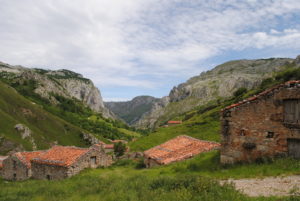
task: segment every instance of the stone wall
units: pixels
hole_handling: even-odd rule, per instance
[[[41,164],[34,162],[32,162],[32,178],[37,179],[45,179],[52,180],[63,179],[68,177],[68,168],[66,167],[53,165],[47,164]]]
[[[3,161],[3,165],[2,174],[3,179],[10,180],[25,180],[31,177],[31,170],[16,157],[15,156],[11,156],[9,157]]]
[[[50,164],[42,164],[38,162],[40,161],[32,161],[32,174],[34,179],[51,179],[49,180],[63,179],[77,174],[81,171],[86,168],[96,168],[100,166],[104,166],[104,167],[108,166],[112,164],[112,157],[109,155],[105,154],[103,150],[94,148],[76,160],[76,162],[68,166],[62,166]],[[94,161],[92,158],[93,156],[95,159]]]
[[[146,158],[144,159],[144,163],[146,167],[146,168],[157,167],[155,166],[160,166],[160,164],[154,159],[150,158]]]
[[[300,139],[300,132],[299,128],[284,123],[284,107],[283,102],[287,99],[300,99],[300,89],[298,85],[292,86],[288,86],[284,85],[263,95],[259,96],[254,100],[242,104],[223,111],[221,115],[222,129],[221,163],[226,164],[234,163],[239,161],[250,162],[266,157],[287,156],[288,154],[288,146],[287,139]]]

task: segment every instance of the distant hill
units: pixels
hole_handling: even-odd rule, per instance
[[[15,90],[11,87],[1,82],[0,83],[0,155],[13,150],[22,150],[45,149],[56,143],[63,145],[87,146],[88,145],[83,138],[83,134],[85,131],[43,110],[42,107],[28,100],[22,96]],[[24,128],[20,128],[20,123]]]
[[[141,119],[133,125],[139,128],[149,128],[153,129],[163,124],[167,121],[173,119],[182,114],[191,110],[196,107],[207,104],[211,101],[215,101],[219,99],[226,98],[232,96],[235,91],[240,88],[245,88],[249,90],[258,87],[264,79],[270,77],[276,72],[282,71],[292,64],[295,64],[296,60],[287,58],[268,58],[270,59],[242,60],[230,61],[217,66],[210,71],[204,72],[197,76],[190,78],[187,82],[180,84],[172,89],[169,94],[169,95],[156,102],[150,111],[143,115]]]
[[[160,99],[154,97],[148,96],[138,96],[129,101],[119,102],[105,102],[104,105],[115,114],[120,118],[130,125],[132,125],[136,123],[142,116],[143,115],[148,112],[153,108],[154,104],[158,102],[159,100]]]
[[[14,66],[0,62],[0,77],[14,84],[14,86],[27,84],[31,84],[32,91],[37,94],[43,98],[47,99],[53,104],[59,103],[59,98],[56,96],[62,96],[65,98],[71,99],[73,98],[80,101],[91,109],[96,112],[102,113],[103,116],[109,118],[115,118],[115,116],[104,106],[100,91],[94,85],[92,81],[88,79],[77,73],[64,69],[54,71],[50,70],[40,69],[26,68],[22,66]]]
[[[115,115],[108,109],[104,105],[99,91],[89,79],[83,78],[80,74],[67,70],[62,70],[54,71],[39,69],[31,69],[18,66],[12,66],[0,62],[0,133],[0,155],[11,151],[24,150],[44,149],[49,147],[54,144],[67,145],[86,146],[96,142],[98,138],[106,142],[106,139],[122,139],[129,140],[140,135],[121,121],[116,119]]]

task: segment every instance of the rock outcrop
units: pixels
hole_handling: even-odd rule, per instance
[[[52,104],[57,104],[58,102],[53,95],[58,95],[62,96],[66,98],[74,98],[82,102],[96,112],[102,113],[104,117],[109,118],[115,118],[115,115],[107,109],[104,105],[101,95],[100,91],[96,88],[91,80],[85,78],[81,75],[77,73],[64,69],[55,71],[40,69],[31,69],[19,66],[11,66],[4,63],[0,63],[0,70],[1,76],[5,76],[15,80],[15,82],[22,84],[32,81],[35,86],[34,92],[38,94],[42,97],[49,100]]]
[[[35,150],[37,149],[37,147],[33,137],[32,136],[32,131],[26,126],[22,124],[16,124],[14,128],[15,128],[16,131],[20,134],[22,139],[26,139],[29,140],[32,145],[32,149]]]
[[[201,73],[199,76],[192,77],[186,82],[175,87],[170,91],[169,96],[165,97],[154,106],[151,111],[143,115],[143,116],[135,125],[139,128],[153,128],[158,126],[168,120],[192,109],[199,105],[203,105],[211,101],[219,98],[230,97],[239,88],[243,87],[250,89],[259,85],[263,79],[271,76],[273,72],[276,72],[282,70],[284,65],[294,62],[300,62],[300,57],[298,56],[296,60],[285,58],[276,58],[253,60],[243,60],[231,61],[218,66],[209,71]]]
[[[86,133],[82,132],[82,135],[81,133],[83,140],[84,140],[88,143],[86,144],[92,145],[100,143],[100,140],[96,138],[96,137],[89,133]]]

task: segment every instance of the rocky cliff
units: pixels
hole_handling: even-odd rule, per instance
[[[155,104],[149,112],[143,115],[143,117],[134,125],[140,128],[153,128],[158,126],[168,120],[192,109],[197,106],[202,105],[219,98],[232,96],[236,90],[242,87],[250,89],[259,85],[263,79],[272,76],[272,73],[282,70],[284,66],[292,62],[299,62],[299,56],[296,60],[285,58],[276,58],[252,60],[239,60],[227,62],[217,66],[210,71],[204,72],[197,76],[193,77],[186,82],[175,87],[170,91],[169,96],[165,97]]]
[[[102,113],[104,117],[108,118],[115,118],[114,114],[107,109],[104,105],[100,92],[94,85],[92,81],[83,77],[83,76],[77,73],[67,70],[59,70],[55,71],[40,69],[33,69],[27,68],[20,66],[13,66],[0,62],[0,70],[1,76],[12,80],[17,83],[22,84],[30,82],[34,85],[34,92],[38,94],[42,97],[49,100],[52,104],[57,104],[58,102],[54,95],[58,95],[67,98],[74,98],[82,102],[91,109],[96,112]]]
[[[130,125],[132,125],[136,123],[142,116],[144,114],[148,112],[154,107],[156,107],[156,105],[160,100],[160,99],[149,96],[139,96],[129,101],[119,102],[104,102],[105,106],[120,118]]]

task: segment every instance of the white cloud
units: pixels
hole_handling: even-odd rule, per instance
[[[104,98],[104,101],[107,102],[121,102],[130,101],[130,99],[124,98],[117,98],[113,97],[111,98],[107,97],[109,98]]]
[[[275,52],[284,48],[292,48],[300,51],[300,23],[295,19],[295,15],[299,17],[300,5],[299,0],[268,0],[260,1],[250,0],[246,1],[230,0],[203,1],[185,0],[145,0],[141,1],[133,0],[89,0],[85,1],[75,0],[51,0],[47,1],[29,0],[20,1],[16,0],[1,1],[0,8],[0,60],[13,64],[20,64],[34,67],[61,68],[68,68],[79,72],[90,78],[101,87],[110,86],[123,86],[145,88],[158,88],[168,80],[179,77],[186,78],[201,72],[199,65],[207,60],[226,52],[244,50],[248,48],[273,48]]]

